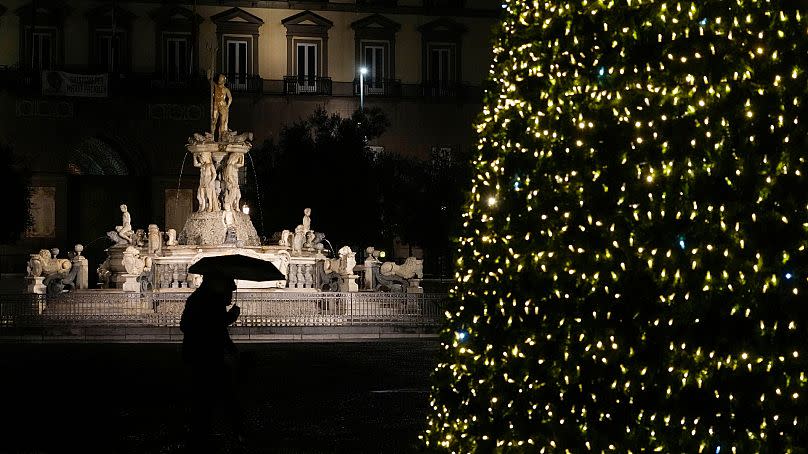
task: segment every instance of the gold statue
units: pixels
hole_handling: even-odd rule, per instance
[[[211,86],[211,122],[210,133],[216,136],[216,126],[218,121],[219,125],[218,132],[218,139],[221,140],[223,136],[227,135],[228,128],[229,108],[232,102],[232,95],[229,89],[225,85],[227,77],[223,74],[219,74],[214,83],[213,79],[217,48],[213,46],[208,46],[211,53],[210,68],[207,72],[207,77]]]

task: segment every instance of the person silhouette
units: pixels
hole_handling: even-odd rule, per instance
[[[188,443],[189,452],[204,452],[210,448],[214,411],[218,404],[222,404],[228,420],[237,436],[241,439],[240,411],[234,388],[233,371],[233,358],[237,357],[238,351],[228,332],[228,326],[236,321],[240,313],[240,308],[234,305],[229,311],[226,307],[232,304],[232,293],[236,288],[233,278],[215,274],[205,274],[201,285],[187,298],[180,322],[180,328],[184,335],[182,346],[182,357],[189,374],[189,395],[190,427]]]

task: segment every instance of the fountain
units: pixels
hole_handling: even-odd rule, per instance
[[[97,269],[98,281],[103,287],[128,292],[192,290],[200,284],[202,277],[188,272],[189,266],[205,257],[233,254],[241,254],[272,262],[286,276],[284,280],[264,282],[237,280],[238,289],[261,289],[306,292],[328,290],[354,292],[359,290],[356,280],[355,268],[365,270],[368,278],[380,283],[395,280],[400,283],[420,272],[410,271],[408,266],[406,275],[394,268],[395,264],[367,263],[368,267],[356,267],[355,253],[347,246],[340,248],[338,257],[329,259],[324,252],[326,243],[334,256],[333,249],[323,233],[313,231],[311,224],[311,210],[305,207],[301,223],[292,230],[283,230],[276,245],[263,245],[248,214],[243,212],[240,205],[241,193],[238,175],[252,146],[253,134],[228,129],[229,109],[233,98],[225,83],[225,75],[220,75],[214,80],[212,68],[208,73],[211,89],[211,123],[209,132],[191,134],[187,142],[185,159],[189,153],[200,173],[197,193],[198,209],[189,216],[179,235],[173,228],[163,233],[156,224],[149,224],[147,230],[132,228],[132,216],[124,203],[120,206],[122,222],[106,235],[114,244],[107,249],[107,258]],[[52,288],[59,292],[66,286],[79,289],[87,289],[87,264],[77,244],[77,259],[58,261],[48,250],[32,255],[28,265],[29,293],[45,293],[45,280],[55,282]],[[408,293],[417,290],[419,280],[414,280],[415,285],[407,288]],[[364,284],[365,291],[377,289],[378,285]],[[70,274],[72,264],[78,267]],[[396,274],[401,277],[384,278]]]

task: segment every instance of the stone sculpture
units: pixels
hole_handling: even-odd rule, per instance
[[[379,259],[380,252],[376,251],[374,247],[370,246],[366,248],[366,258],[364,262],[364,290],[376,290],[376,283],[374,277],[374,271],[376,274],[381,263]]]
[[[148,254],[154,254],[160,251],[162,244],[160,232],[158,226],[155,224],[149,224],[148,229]]]
[[[215,211],[219,211],[219,205],[215,187],[216,177],[216,169],[210,152],[204,151],[198,153],[194,153],[194,166],[200,168],[200,180],[197,195],[197,199],[199,203],[199,212],[207,211],[210,212]]]
[[[292,243],[292,255],[300,255],[302,252],[303,246],[305,242],[305,233],[303,225],[298,225],[295,229],[293,238]]]
[[[323,272],[325,276],[336,274],[339,282],[338,287],[340,292],[353,292],[358,291],[358,286],[356,282],[357,275],[353,274],[356,263],[355,254],[349,246],[344,246],[338,250],[339,258],[329,259],[323,261]]]
[[[219,137],[220,142],[232,143],[237,144],[242,144],[247,143],[248,145],[253,138],[253,133],[249,132],[238,133],[237,131],[229,130]]]
[[[69,287],[70,290],[76,287],[76,280],[79,269],[78,267],[72,267],[69,271],[65,272],[53,273],[49,275],[44,279],[43,283],[46,289],[46,296],[53,297],[65,292],[65,287]]]
[[[223,173],[225,197],[224,198],[224,208],[234,211],[240,211],[240,204],[241,192],[239,186],[239,177],[238,179],[239,168],[244,166],[244,153],[230,153]]]
[[[374,277],[382,284],[392,289],[397,285],[401,285],[402,291],[405,285],[407,285],[406,290],[409,293],[423,293],[423,288],[420,287],[420,281],[423,275],[423,260],[416,259],[415,257],[408,257],[402,265],[398,265],[393,262],[383,262],[379,268],[378,274],[374,273]]]
[[[188,138],[188,144],[190,145],[207,144],[211,144],[215,142],[214,137],[212,133],[207,132],[203,134],[193,133],[191,137]]]
[[[405,279],[416,277],[420,279],[423,275],[423,260],[420,260],[414,257],[408,257],[402,265],[398,265],[393,262],[386,262],[381,265],[380,270],[381,274],[385,276],[398,276]]]
[[[311,231],[311,217],[310,219],[311,212],[311,208],[305,208],[304,211],[304,215],[302,221],[302,225],[304,229],[305,233]]]
[[[150,269],[151,259],[148,257],[141,257],[138,249],[129,245],[123,253],[122,263],[125,269],[127,274],[139,275],[144,271]]]
[[[167,233],[165,234],[167,235],[166,246],[176,246],[178,243],[176,237],[177,237],[177,233],[175,229],[168,229]]]
[[[42,249],[36,254],[31,254],[28,262],[27,263],[27,277],[39,277],[62,272],[67,272],[72,266],[70,260],[66,259],[52,258],[52,252],[46,249]]]
[[[278,245],[281,246],[291,246],[293,242],[293,233],[289,230],[284,230],[280,233],[280,237],[278,241]]]
[[[123,275],[125,280],[122,286],[123,292],[140,292],[144,287],[144,282],[148,288],[149,283],[148,278],[143,279],[151,271],[152,258],[148,256],[142,258],[138,249],[130,245],[123,253],[122,264],[126,271]]]
[[[120,208],[122,215],[122,225],[115,227],[114,231],[107,232],[107,236],[118,245],[128,245],[134,243],[133,236],[135,232],[133,231],[131,223],[131,216],[126,205],[121,203]]]
[[[46,249],[42,249],[36,254],[31,254],[26,266],[27,272],[26,282],[28,293],[42,294],[46,293],[47,284],[44,282],[53,276],[53,279],[66,277],[72,267],[71,260],[55,258],[52,256],[52,252]]]

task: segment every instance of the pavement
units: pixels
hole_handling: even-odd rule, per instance
[[[239,343],[241,358],[235,386],[244,422],[242,439],[235,436],[230,417],[221,408],[214,413],[214,433],[203,449],[193,452],[254,453],[397,453],[422,452],[417,437],[425,424],[428,405],[429,377],[437,362],[438,340],[415,338],[366,342],[329,340],[314,342]],[[190,453],[188,446],[188,413],[187,374],[180,359],[180,345],[168,343],[0,343],[0,453]]]
[[[75,342],[106,343],[121,342],[144,343],[152,342],[161,343],[182,342],[183,334],[178,327],[168,326],[155,326],[107,323],[103,325],[73,324],[51,324],[40,325],[0,327],[0,343],[40,343],[68,343]],[[431,325],[347,325],[343,326],[229,326],[231,338],[238,342],[257,342],[261,343],[276,342],[305,342],[414,339],[438,339],[438,327]]]

